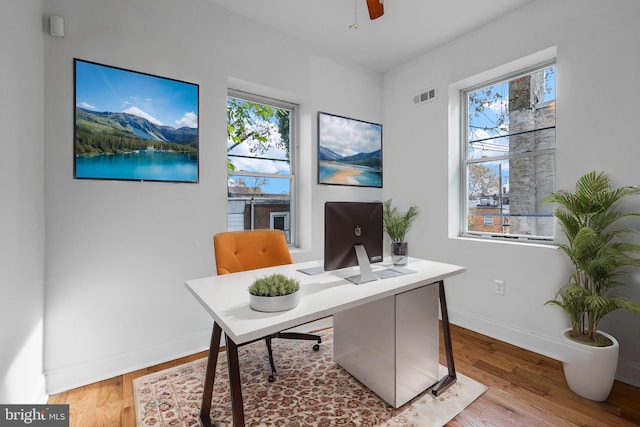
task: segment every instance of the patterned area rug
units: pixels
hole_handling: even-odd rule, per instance
[[[390,427],[409,426],[443,426],[487,390],[486,386],[460,374],[455,384],[436,398],[428,391],[396,410],[363,385],[333,361],[332,328],[320,332],[322,339],[321,349],[316,352],[312,350],[312,343],[307,341],[274,340],[273,349],[279,376],[273,384],[267,381],[269,366],[264,340],[238,348],[239,354],[246,425],[263,427],[282,426],[386,426]],[[138,426],[198,426],[198,415],[201,402],[207,359],[202,359],[135,379],[133,383]],[[232,426],[231,410],[225,353],[220,353],[218,360],[211,415],[217,426]],[[447,370],[440,366],[443,375]]]

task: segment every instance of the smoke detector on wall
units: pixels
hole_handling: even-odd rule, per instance
[[[434,100],[437,99],[437,92],[435,88],[431,88],[424,91],[422,91],[413,97],[413,105],[420,105]]]

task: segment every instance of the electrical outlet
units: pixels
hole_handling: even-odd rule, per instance
[[[494,283],[494,293],[498,295],[504,295],[505,290],[505,286],[504,281],[500,280],[495,280]]]

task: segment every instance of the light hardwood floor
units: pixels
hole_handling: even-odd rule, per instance
[[[489,390],[447,425],[453,427],[484,426],[497,426],[501,427],[524,426],[540,427],[545,426],[640,426],[640,389],[616,381],[611,394],[607,402],[593,402],[573,394],[568,388],[563,376],[561,363],[548,358],[462,328],[452,325],[452,338],[457,371],[488,385]],[[135,426],[135,414],[132,390],[132,379],[206,356],[206,351],[187,357],[148,368],[51,396],[48,403],[70,403],[71,427],[118,426]],[[447,363],[441,351],[441,363]]]

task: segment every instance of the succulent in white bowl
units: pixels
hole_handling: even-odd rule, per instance
[[[291,309],[298,305],[299,301],[299,293],[300,285],[298,280],[286,276],[280,273],[275,273],[268,276],[256,279],[248,288],[250,296],[250,307],[256,311],[271,312],[283,311]]]

